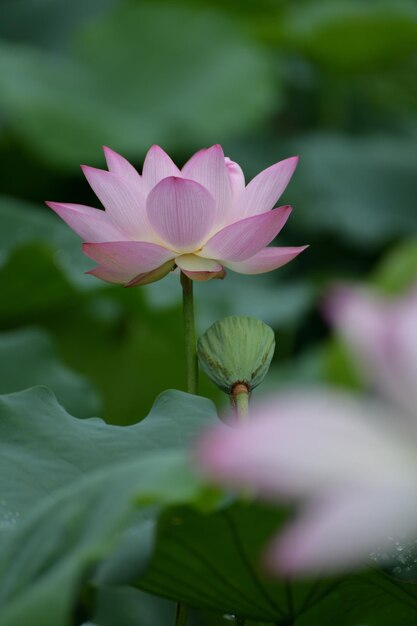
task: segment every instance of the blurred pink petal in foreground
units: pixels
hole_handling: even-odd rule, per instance
[[[351,347],[378,393],[376,399],[362,398],[329,389],[314,390],[280,395],[254,412],[249,423],[238,428],[220,426],[202,439],[197,451],[198,465],[215,481],[225,486],[254,489],[260,497],[280,501],[295,498],[301,502],[297,520],[289,524],[270,545],[266,557],[270,570],[287,574],[338,571],[365,563],[373,551],[393,549],[393,537],[417,538],[417,298],[414,294],[394,303],[364,292],[343,290],[335,293],[328,303],[328,314]]]
[[[285,224],[291,211],[290,207],[273,208],[285,189],[299,160],[295,157],[280,162],[263,171],[246,186],[242,169],[227,157],[219,145],[198,151],[180,170],[160,147],[154,146],[148,151],[141,174],[124,158],[108,148],[104,148],[108,171],[86,166],[82,168],[89,183],[105,210],[75,204],[52,202],[46,202],[85,242],[83,252],[99,264],[90,273],[106,281],[130,286],[144,284],[160,279],[177,266],[191,279],[199,281],[225,277],[225,267],[242,274],[258,274],[277,269],[292,260],[307,247],[266,247],[278,234]]]

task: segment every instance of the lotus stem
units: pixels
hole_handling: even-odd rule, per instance
[[[187,377],[187,393],[196,394],[198,389],[198,364],[196,348],[196,339],[194,315],[193,288],[193,281],[182,272],[180,277],[183,293],[183,308],[184,330]],[[186,626],[187,620],[187,606],[178,601],[176,605],[175,622],[175,626]]]
[[[249,397],[250,393],[247,385],[243,383],[236,383],[232,389],[230,396],[231,403],[235,413],[238,423],[243,424],[247,422],[249,418]]]
[[[183,603],[177,602],[176,606],[175,621],[175,626],[186,626],[187,620],[187,607]]]
[[[197,394],[198,384],[198,365],[196,349],[196,340],[194,316],[193,289],[193,281],[181,272],[181,283],[183,291],[183,310],[184,328],[187,374],[187,392],[193,394]]]

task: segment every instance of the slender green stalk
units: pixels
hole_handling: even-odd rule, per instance
[[[198,385],[198,366],[196,348],[196,339],[194,317],[193,288],[193,281],[181,272],[181,283],[183,290],[183,308],[184,330],[187,371],[187,393],[197,394]]]
[[[178,602],[176,605],[175,622],[175,626],[186,626],[187,620],[187,607],[183,604]]]
[[[249,394],[246,392],[242,392],[235,396],[235,405],[237,418],[240,423],[244,423],[248,421],[249,415]]]
[[[238,383],[234,387],[230,396],[231,403],[238,422],[242,424],[247,422],[249,418],[249,392],[248,388],[245,384]]]
[[[242,424],[247,422],[249,417],[249,393],[247,389],[244,385],[240,385],[237,391],[239,392],[234,394],[230,397],[232,398],[232,403],[238,422]],[[235,626],[245,626],[246,622],[245,618],[237,615],[235,617]],[[239,388],[243,388],[241,391]]]
[[[187,393],[197,394],[198,386],[198,363],[196,349],[196,339],[194,315],[193,288],[193,281],[181,272],[181,283],[183,291],[183,309],[184,329],[187,375]],[[187,620],[187,607],[183,603],[177,602],[176,606],[175,621],[175,626],[186,626]]]
[[[248,387],[245,384],[239,383],[234,386],[230,398],[234,413],[238,424],[244,424],[248,422],[249,418],[249,398],[250,396]],[[242,502],[249,502],[253,500],[254,492],[251,490],[244,490],[241,494],[241,498]],[[236,615],[235,620],[235,626],[245,626],[245,618]]]

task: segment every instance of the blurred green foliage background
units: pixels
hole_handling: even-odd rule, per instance
[[[369,280],[390,291],[410,283],[417,273],[417,5],[415,0],[20,0],[0,0],[0,393],[40,383],[49,384],[67,410],[80,417],[100,414],[114,424],[134,423],[147,413],[156,395],[165,388],[185,389],[179,280],[174,276],[146,287],[129,290],[104,284],[82,273],[92,265],[81,253],[80,240],[43,205],[44,199],[98,205],[78,167],[81,162],[104,167],[101,145],[108,145],[140,167],[150,144],[160,143],[181,165],[199,147],[221,142],[227,155],[240,163],[249,179],[266,166],[297,153],[301,163],[283,199],[294,206],[293,216],[277,243],[284,245],[311,244],[310,249],[286,268],[265,276],[243,277],[229,273],[227,280],[196,285],[199,330],[226,314],[252,314],[272,325],[277,332],[277,351],[267,388],[272,389],[296,381],[327,379],[357,385],[339,345],[330,339],[319,310],[322,296],[335,280]],[[218,400],[216,390],[203,378],[200,392]]]

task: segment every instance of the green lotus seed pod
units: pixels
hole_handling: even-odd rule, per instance
[[[213,382],[221,389],[230,395],[237,384],[243,384],[249,392],[261,383],[268,371],[275,348],[275,340],[273,330],[263,322],[255,318],[244,316],[230,316],[214,323],[198,341],[197,350],[200,363],[202,368]]]

